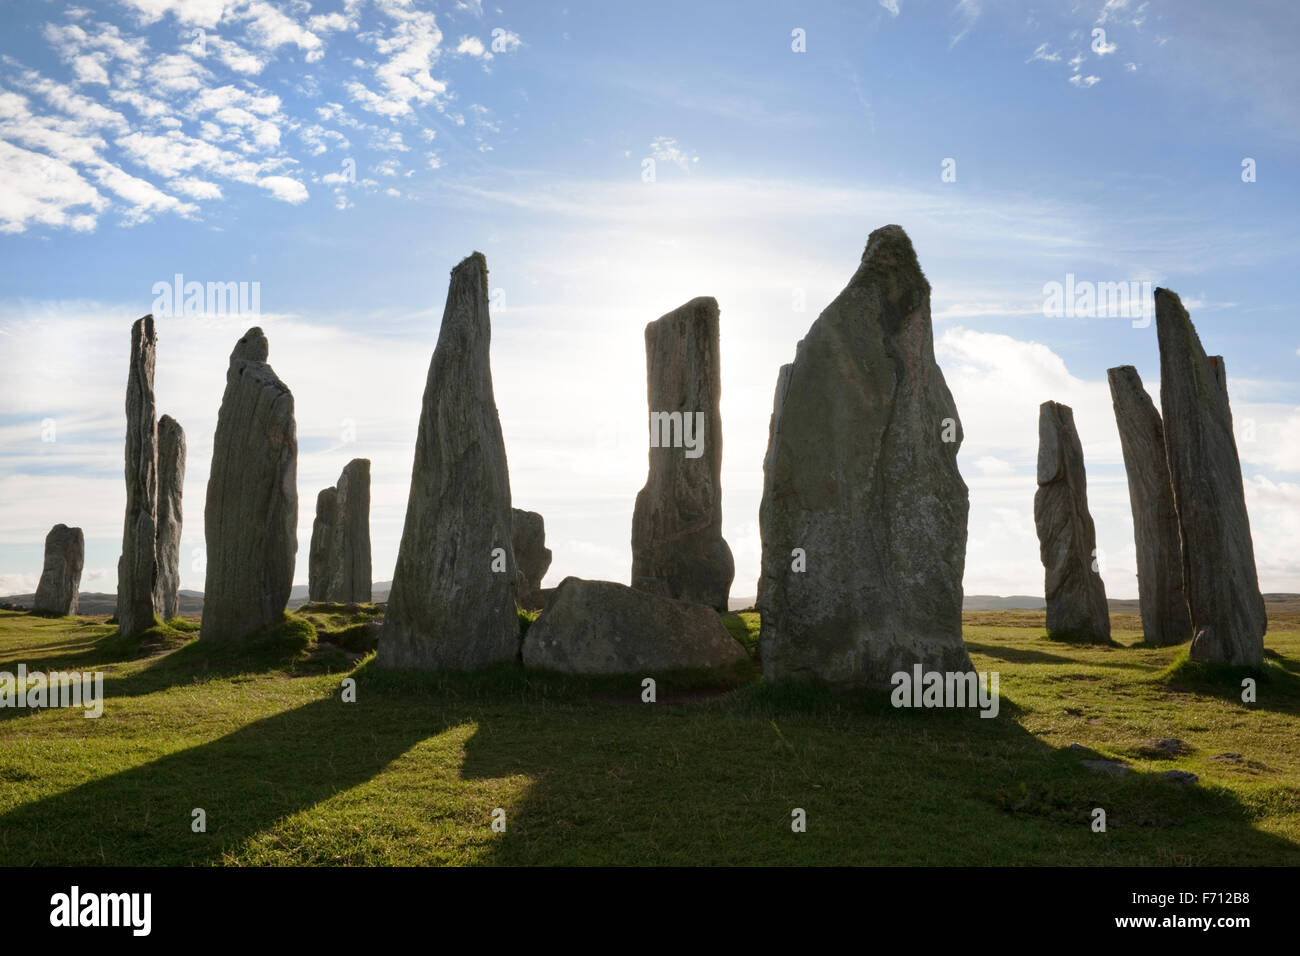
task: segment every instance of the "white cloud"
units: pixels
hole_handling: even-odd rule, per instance
[[[391,31],[374,35],[371,41],[380,55],[386,57],[374,72],[382,91],[378,93],[361,83],[354,81],[347,85],[349,95],[366,110],[390,117],[406,116],[413,112],[412,104],[424,105],[436,102],[446,91],[446,83],[432,76],[431,70],[438,57],[442,36],[433,13],[413,10],[396,0],[377,0],[380,9],[392,22]]]
[[[1055,62],[1060,61],[1061,57],[1060,53],[1052,52],[1049,48],[1049,44],[1045,42],[1037,47],[1025,62],[1027,63],[1036,61]]]
[[[1076,74],[1069,77],[1069,82],[1073,85],[1080,88],[1088,88],[1100,82],[1100,78],[1094,75],[1086,75]]]
[[[6,185],[0,192],[0,233],[19,233],[34,225],[71,228],[75,231],[88,231],[95,227],[98,214],[108,206],[108,201],[69,164],[61,160],[20,148],[0,139],[0,178]]]
[[[309,194],[305,186],[300,182],[289,177],[281,176],[268,176],[259,180],[257,184],[268,191],[277,199],[293,204],[298,204],[306,200]]]
[[[898,17],[900,13],[899,0],[879,0],[879,4],[894,17]]]
[[[492,55],[485,47],[479,38],[471,36],[462,36],[456,49],[457,54],[468,55],[475,57],[485,57],[490,59]]]

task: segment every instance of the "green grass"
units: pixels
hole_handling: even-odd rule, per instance
[[[127,641],[100,618],[49,619],[0,611],[0,671],[94,669],[105,672],[105,715],[88,721],[79,710],[0,711],[0,864],[767,864],[1300,864],[1300,628],[1291,620],[1265,639],[1274,653],[1260,673],[1257,704],[1242,704],[1233,677],[1185,662],[1185,647],[1139,648],[1137,632],[1116,626],[1116,646],[1062,644],[1044,639],[1041,618],[968,614],[965,635],[977,668],[1000,672],[1001,714],[892,709],[886,696],[769,686],[751,672],[712,681],[704,675],[657,675],[659,702],[642,704],[640,678],[589,680],[527,673],[510,664],[468,676],[388,672],[319,635],[346,632],[376,613],[364,607],[295,613],[255,640],[234,646],[202,647],[187,622],[169,622]],[[1085,769],[1071,743],[1127,763],[1136,772],[1115,778]],[[738,640],[753,648],[758,616],[748,612],[722,619]],[[1146,744],[1170,736],[1186,742],[1187,753],[1166,756]],[[1190,787],[1161,779],[1169,769],[1190,770],[1201,779]],[[1090,831],[1092,808],[1107,809],[1108,833]],[[791,833],[791,810],[806,809],[808,832]],[[357,703],[339,698],[343,677],[356,679]],[[206,810],[208,832],[191,832],[191,810]],[[506,810],[507,832],[492,833],[492,810]]]

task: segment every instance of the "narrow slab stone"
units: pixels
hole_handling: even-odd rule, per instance
[[[309,553],[309,599],[313,602],[324,602],[329,600],[328,595],[334,557],[335,527],[337,520],[338,491],[335,485],[321,490],[318,494]]]
[[[1191,621],[1183,578],[1181,538],[1164,442],[1164,429],[1160,414],[1133,366],[1120,366],[1107,371],[1125,465],[1134,527],[1141,621],[1146,642],[1161,646],[1177,644],[1191,638]]]
[[[281,621],[291,591],[297,548],[298,503],[296,485],[297,445],[293,395],[267,362],[270,347],[260,327],[247,331],[232,351],[214,437],[214,448],[204,513],[207,565],[200,639],[209,642],[236,641]]]
[[[126,504],[122,551],[119,561],[116,612],[120,633],[130,636],[153,626],[155,614],[154,593],[158,576],[157,553],[158,440],[154,388],[154,374],[156,358],[156,337],[152,315],[146,315],[132,324],[131,349],[125,405],[127,424],[125,447]]]
[[[468,670],[517,658],[519,630],[516,601],[516,571],[511,540],[511,500],[507,460],[493,392],[489,354],[491,336],[486,261],[477,251],[452,270],[448,296],[425,387],[406,516],[377,659],[382,666],[428,669]]]
[[[957,410],[934,356],[929,287],[906,232],[894,224],[871,233],[856,274],[800,341],[794,362],[780,370],[771,422],[760,517],[763,553],[757,605],[762,617],[761,641],[764,672],[768,680],[792,680],[887,689],[892,675],[920,663],[926,671],[963,672],[973,670],[961,634],[962,581],[967,533],[968,494],[955,460],[963,437]]]
[[[632,534],[632,586],[674,598],[705,604],[725,612],[734,573],[734,559],[721,531],[722,516],[720,474],[722,455],[722,428],[720,406],[719,311],[715,298],[698,297],[646,326],[645,335],[651,444],[647,482],[636,498]]]
[[[369,519],[370,497],[370,460],[358,458],[351,461],[344,467],[336,487],[336,519],[333,526],[332,560],[329,566],[330,574],[326,600],[340,603],[364,603],[372,600],[372,573]]]
[[[544,518],[540,513],[512,508],[512,545],[518,572],[517,599],[520,607],[533,611],[545,605],[541,595],[541,582],[552,562],[552,551],[545,546],[545,529]]]
[[[32,610],[38,613],[63,616],[76,614],[80,579],[84,562],[84,536],[81,528],[70,528],[63,524],[56,524],[47,535],[45,542],[43,570],[34,596]]]
[[[1164,415],[1164,440],[1181,534],[1185,586],[1190,610],[1193,637],[1189,653],[1194,660],[1239,666],[1259,666],[1263,659],[1263,636],[1267,629],[1267,618],[1259,584],[1222,357],[1207,357],[1188,314],[1176,294],[1166,289],[1155,289],[1156,321],[1161,360],[1161,402]]]
[[[1101,574],[1095,569],[1097,556],[1094,524],[1088,508],[1083,454],[1071,407],[1050,401],[1040,405],[1037,487],[1034,503],[1034,517],[1040,544],[1040,556],[1045,569],[1045,593],[1048,636],[1060,639],[1105,642],[1110,640],[1109,610]]]
[[[723,626],[718,613],[704,605],[671,599],[616,583],[568,577],[562,581],[537,621],[529,628],[522,647],[525,667],[575,674],[627,674],[651,676],[658,672],[732,667],[746,658],[745,651]]]
[[[183,523],[182,501],[187,452],[185,434],[178,422],[164,414],[158,421],[158,479],[156,556],[158,568],[158,574],[154,609],[165,622],[179,615],[180,566],[180,546]]]

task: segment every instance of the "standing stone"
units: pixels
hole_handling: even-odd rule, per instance
[[[520,635],[516,605],[516,572],[511,539],[511,499],[506,454],[494,398],[489,357],[491,331],[488,304],[487,267],[483,254],[475,252],[453,269],[439,336],[426,381],[407,509],[377,660],[385,667],[464,670],[516,659]]]
[[[1102,579],[1096,568],[1095,526],[1088,510],[1083,452],[1070,407],[1049,400],[1040,406],[1037,478],[1038,487],[1034,502],[1034,517],[1040,544],[1040,556],[1044,566],[1047,628],[1049,636],[1060,639],[1105,642],[1110,640],[1109,610]]]
[[[296,430],[293,395],[267,362],[270,347],[261,329],[252,327],[233,349],[214,437],[214,448],[204,513],[207,565],[200,640],[233,642],[281,621],[291,591],[297,547]]]
[[[512,509],[512,545],[518,572],[517,599],[520,607],[531,610],[541,607],[541,582],[552,562],[552,551],[545,546],[545,529],[543,516],[536,512]]]
[[[84,536],[81,528],[70,528],[63,524],[56,524],[46,537],[43,568],[33,601],[33,612],[63,616],[75,614],[77,610],[79,583],[84,561]]]
[[[794,362],[782,368],[777,385],[766,460],[760,518],[763,552],[758,594],[764,674],[768,678],[887,688],[893,674],[919,664],[928,671],[965,672],[973,669],[961,633],[962,583],[967,532],[968,494],[955,460],[963,436],[956,408],[933,354],[929,287],[906,232],[894,224],[872,232],[855,275],[799,342]]]
[[[156,357],[156,337],[152,315],[147,315],[133,323],[126,401],[127,429],[125,447],[126,504],[122,552],[119,561],[116,611],[120,632],[124,635],[140,633],[153,625],[155,615],[154,594],[158,575],[157,552],[158,439],[153,382]]]
[[[1189,653],[1193,660],[1240,666],[1259,666],[1263,659],[1263,638],[1268,623],[1259,587],[1241,471],[1227,391],[1225,367],[1221,356],[1207,357],[1191,320],[1176,294],[1166,289],[1155,289],[1156,320],[1161,362],[1161,401],[1164,414],[1164,441],[1182,539],[1183,574],[1190,610],[1193,637]]]
[[[720,403],[719,313],[715,298],[698,297],[646,326],[645,333],[651,447],[647,482],[636,498],[632,531],[632,587],[726,611],[734,572],[734,559],[721,531],[722,515],[720,477],[722,442]]]
[[[1162,418],[1132,365],[1108,369],[1108,378],[1125,462],[1134,527],[1141,620],[1146,641],[1159,646],[1179,644],[1191,637],[1191,621],[1184,584],[1180,533],[1165,448]]]
[[[319,491],[318,496],[309,553],[309,600],[313,602],[327,602],[332,569],[335,527],[337,520],[338,491],[335,485]]]
[[[173,619],[179,612],[180,558],[180,543],[182,531],[182,499],[186,460],[186,441],[183,429],[172,417],[163,414],[158,423],[158,481],[156,554],[158,573],[155,601],[155,609],[164,621]]]
[[[343,603],[364,603],[372,600],[372,575],[369,521],[370,495],[370,460],[354,458],[343,470],[337,485],[336,508],[326,600]]]

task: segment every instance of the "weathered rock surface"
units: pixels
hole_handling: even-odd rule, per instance
[[[632,586],[678,599],[701,603],[725,611],[734,574],[734,559],[721,531],[722,518],[720,476],[722,445],[720,402],[719,313],[715,298],[698,297],[646,326],[645,335],[650,422],[651,442],[647,483],[636,498],[632,534]]]
[[[519,606],[528,610],[536,610],[544,605],[540,594],[542,581],[552,562],[552,551],[545,546],[545,528],[543,515],[535,512],[512,508],[512,543],[518,576],[517,599]]]
[[[1191,637],[1191,622],[1184,582],[1180,532],[1165,448],[1162,418],[1132,365],[1108,369],[1108,378],[1124,457],[1134,526],[1141,621],[1146,642],[1162,646],[1181,643]]]
[[[344,603],[364,603],[372,600],[372,570],[369,519],[370,497],[370,460],[353,458],[344,468],[337,483],[336,518],[333,527],[333,541],[326,600]]]
[[[296,485],[297,445],[293,395],[267,362],[270,347],[261,329],[252,327],[233,349],[214,437],[214,448],[204,513],[207,567],[200,640],[232,642],[281,621],[291,591],[297,547],[298,503]]]
[[[56,524],[45,538],[43,570],[34,596],[32,609],[39,613],[64,616],[76,613],[80,579],[84,562],[84,536],[81,528],[70,528],[63,524]]]
[[[328,600],[337,513],[338,491],[335,485],[321,490],[318,494],[309,553],[309,600],[313,602],[323,602]]]
[[[745,650],[725,629],[717,612],[701,604],[678,601],[616,583],[568,577],[561,582],[538,620],[528,630],[523,645],[523,660],[526,667],[576,674],[633,674],[651,676],[660,671],[732,667],[746,658]]]
[[[962,582],[967,534],[968,494],[955,460],[963,436],[956,408],[934,356],[929,287],[905,231],[891,224],[871,233],[856,274],[800,341],[794,362],[781,369],[775,396],[760,513],[763,555],[757,605],[762,617],[762,656],[766,678],[888,688],[891,675],[919,663],[927,670],[963,672],[973,669],[961,633]]]
[[[1161,360],[1161,398],[1166,452],[1182,538],[1184,580],[1190,611],[1193,638],[1189,653],[1193,660],[1241,666],[1260,666],[1267,620],[1259,585],[1222,357],[1207,357],[1194,327],[1177,294],[1165,289],[1155,289],[1156,321]]]
[[[183,522],[182,501],[187,449],[184,431],[174,419],[164,414],[158,421],[158,476],[156,556],[158,571],[154,602],[156,611],[163,620],[170,620],[179,614],[180,564],[180,545]]]
[[[1037,478],[1038,487],[1034,502],[1034,515],[1044,567],[1047,629],[1050,636],[1064,639],[1103,642],[1110,640],[1109,611],[1104,586],[1096,565],[1095,527],[1088,508],[1083,452],[1070,407],[1049,400],[1040,406]]]
[[[516,659],[519,629],[516,605],[516,572],[511,539],[511,500],[507,460],[493,392],[489,355],[491,334],[486,261],[477,251],[453,269],[439,336],[426,381],[406,515],[377,661],[387,667],[464,670]]]
[[[118,564],[117,617],[121,634],[137,634],[152,626],[155,614],[154,593],[158,573],[157,554],[158,439],[153,381],[156,357],[156,337],[152,315],[146,315],[132,325],[131,350],[125,407],[127,422],[125,449],[126,504],[122,551]]]

